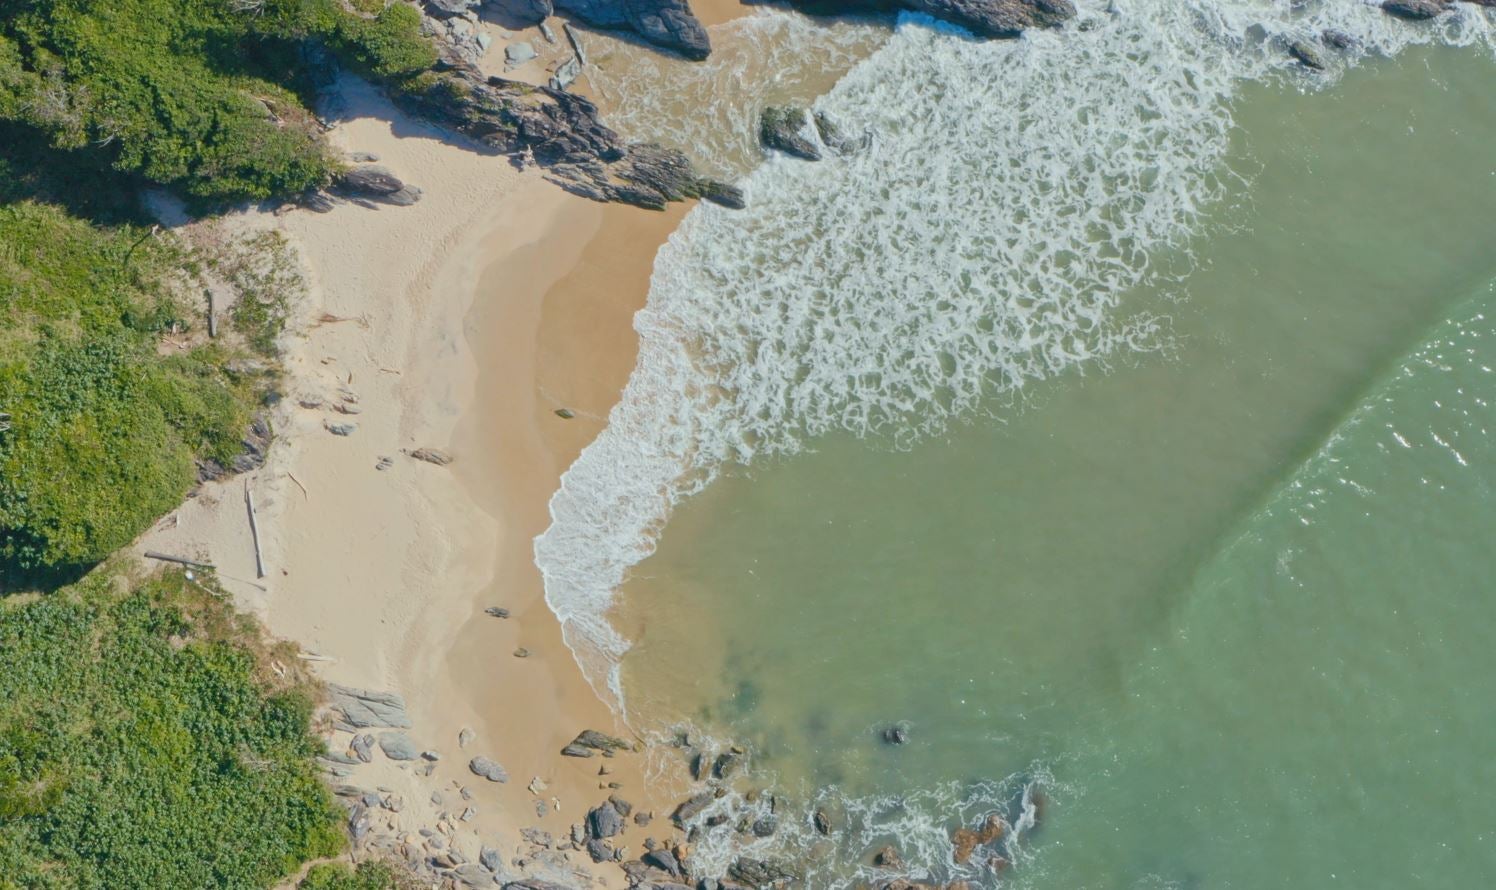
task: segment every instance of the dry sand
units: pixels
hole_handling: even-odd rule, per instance
[[[442,755],[428,778],[419,764],[398,764],[378,754],[341,781],[371,789],[383,786],[404,799],[401,813],[377,813],[375,829],[404,837],[450,813],[454,846],[475,860],[481,845],[499,848],[509,860],[520,847],[519,828],[537,824],[561,836],[618,781],[621,795],[642,804],[640,769],[627,754],[607,762],[614,774],[598,776],[600,759],[561,759],[559,749],[584,727],[625,734],[584,681],[544,603],[530,542],[549,523],[546,505],[561,473],[597,431],[634,365],[633,313],[644,301],[654,252],[687,208],[657,213],[575,199],[501,158],[476,154],[401,116],[370,88],[351,79],[342,85],[348,106],[331,138],[348,152],[369,152],[425,194],[413,207],[368,207],[346,202],[330,213],[244,214],[222,224],[233,229],[278,228],[301,248],[311,288],[285,340],[286,397],[273,416],[278,439],[262,469],[203,489],[136,545],[211,560],[240,606],[258,615],[274,635],[300,642],[327,681],[397,693],[407,699],[416,745]],[[244,498],[246,484],[255,501],[267,576],[258,582]],[[492,785],[468,772],[468,759],[488,755],[508,768],[510,782]],[[403,450],[438,447],[456,456],[447,468],[413,460]],[[327,424],[356,423],[351,436],[332,435]],[[509,620],[483,614],[489,604],[511,609]],[[334,731],[330,745],[342,751],[352,736]],[[456,742],[463,727],[475,732],[466,751]],[[571,421],[553,414],[562,403],[577,413]],[[526,789],[535,776],[548,786],[539,795]]]

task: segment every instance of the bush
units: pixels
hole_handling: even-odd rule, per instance
[[[403,873],[394,867],[381,862],[368,861],[359,864],[355,870],[343,864],[320,864],[312,868],[307,875],[297,886],[297,890],[399,890],[409,885]]]
[[[214,0],[34,0],[0,3],[0,121],[29,126],[88,166],[103,162],[138,179],[170,187],[203,205],[290,195],[327,183],[337,166],[310,111],[313,81],[303,60],[318,45],[325,45],[359,70],[377,78],[402,78],[430,66],[437,58],[430,42],[419,34],[420,15],[414,7],[400,1],[369,14],[335,0],[269,0],[251,4]]]
[[[0,433],[0,591],[13,584],[17,571],[89,566],[130,541],[157,517],[175,507],[196,481],[194,459],[213,459],[227,465],[237,453],[255,401],[254,387],[225,370],[231,355],[213,344],[158,354],[163,332],[188,327],[172,295],[175,278],[190,259],[173,241],[132,226],[98,228],[66,215],[60,208],[25,202],[0,207],[0,411],[9,415],[9,429]]]
[[[309,731],[310,701],[307,688],[275,679],[260,632],[208,588],[174,571],[123,592],[118,578],[102,573],[41,599],[0,601],[0,652],[6,653],[6,670],[0,672],[0,888],[262,888],[271,886],[308,860],[336,854],[344,845],[339,816],[317,775],[314,758],[321,746]]]

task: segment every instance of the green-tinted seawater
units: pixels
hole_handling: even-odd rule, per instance
[[[834,785],[845,800],[879,799],[865,835],[841,840],[848,856],[897,819],[896,798],[947,809],[950,826],[982,813],[952,806],[975,781],[1044,776],[1049,807],[1004,879],[1006,887],[1482,887],[1496,880],[1496,611],[1491,578],[1496,575],[1496,448],[1489,439],[1496,358],[1496,63],[1480,51],[1424,50],[1364,66],[1321,94],[1258,86],[1240,103],[1233,166],[1254,172],[1195,245],[1200,267],[1174,286],[1125,294],[1123,311],[1168,316],[1168,347],[1038,385],[979,419],[904,451],[849,437],[818,438],[813,452],[732,472],[675,511],[657,552],[624,588],[619,626],[636,642],[623,664],[630,711],[661,725],[679,717],[750,744],[757,773],[806,798]],[[882,745],[878,731],[898,720],[911,728],[907,746]],[[886,841],[919,845],[906,829],[888,828]]]

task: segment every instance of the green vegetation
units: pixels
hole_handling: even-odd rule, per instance
[[[180,294],[197,261],[178,241],[135,226],[97,227],[71,217],[57,207],[26,201],[0,207],[0,411],[9,415],[9,429],[0,433],[0,590],[17,570],[52,570],[91,565],[130,541],[155,519],[179,503],[196,479],[195,458],[230,464],[238,452],[262,381],[234,371],[233,352],[196,336]]]
[[[0,0],[0,122],[31,128],[81,167],[109,167],[145,182],[166,186],[201,204],[288,196],[325,184],[338,169],[308,108],[315,89],[307,60],[323,47],[356,69],[378,79],[394,82],[430,67],[436,58],[433,46],[419,34],[420,13],[403,2],[316,0]]]
[[[404,874],[396,868],[381,862],[367,861],[359,864],[355,870],[343,864],[320,864],[311,868],[307,876],[297,886],[297,890],[403,890],[408,886],[412,886]]]
[[[236,614],[214,589],[174,571],[130,588],[110,572],[97,572],[85,581],[43,597],[0,599],[0,649],[6,661],[0,676],[0,890],[67,888],[266,888],[311,859],[334,855],[346,845],[338,814],[313,765],[320,745],[309,732],[309,688],[292,677],[294,653],[267,648],[254,622]],[[390,887],[370,880],[361,884],[320,883],[316,887]]]

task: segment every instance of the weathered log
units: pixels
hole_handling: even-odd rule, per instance
[[[265,577],[260,541],[257,525],[257,515],[253,499],[246,479],[244,491],[255,557],[257,578]]]
[[[212,570],[216,568],[213,564],[183,557],[175,556],[155,551],[148,550],[143,553],[144,557],[156,560],[175,563],[193,567]]]

